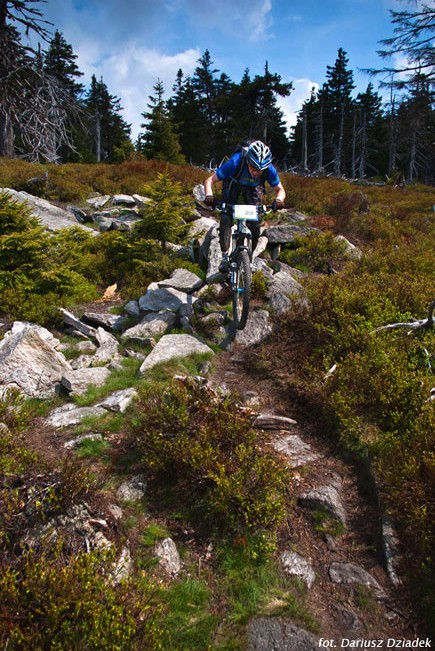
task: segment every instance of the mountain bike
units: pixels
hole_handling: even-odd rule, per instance
[[[252,256],[252,234],[246,223],[260,220],[261,214],[271,213],[271,208],[265,206],[247,205],[233,205],[223,203],[214,207],[220,212],[226,212],[232,215],[233,222],[231,242],[231,251],[229,255],[230,265],[228,275],[226,279],[231,287],[232,293],[233,321],[236,329],[242,330],[245,326],[248,318],[252,284],[252,272],[251,268]]]

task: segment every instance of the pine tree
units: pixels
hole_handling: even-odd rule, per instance
[[[433,108],[433,95],[430,91],[430,82],[424,74],[414,79],[414,84],[407,98],[401,104],[398,112],[399,146],[398,158],[401,162],[401,168],[405,173],[408,183],[419,179],[427,183],[433,183],[435,179],[435,157],[433,145],[433,141],[435,130],[435,112]]]
[[[286,128],[283,118],[283,113],[277,105],[277,96],[285,97],[290,95],[292,88],[292,83],[282,83],[280,75],[270,73],[268,63],[266,62],[263,76],[256,76],[253,83],[257,91],[257,96],[256,111],[257,115],[256,122],[256,136],[264,142],[269,143],[273,150],[274,156],[280,158],[286,158],[288,151],[288,142],[286,134]]]
[[[192,85],[196,98],[198,102],[204,123],[203,136],[204,138],[203,145],[206,150],[206,158],[210,161],[213,159],[219,159],[219,155],[218,151],[220,143],[218,141],[214,126],[216,124],[218,112],[217,109],[218,81],[216,75],[220,71],[213,67],[213,62],[209,50],[206,50],[203,56],[197,61],[198,65],[195,69],[192,79]]]
[[[159,173],[157,181],[152,187],[146,188],[147,195],[152,199],[152,203],[144,209],[142,220],[136,225],[136,231],[140,237],[158,240],[164,249],[167,242],[175,243],[185,236],[189,227],[186,222],[190,221],[192,214],[192,208],[188,204],[181,188],[181,184],[172,180],[168,174]]]
[[[381,144],[384,140],[383,135],[383,126],[382,103],[381,97],[374,91],[373,84],[369,83],[365,92],[358,94],[354,104],[354,129],[353,140],[355,145],[354,150],[352,169],[352,176],[355,177],[357,170],[359,179],[366,177],[369,171],[379,174],[380,168],[378,163],[382,157]]]
[[[173,96],[168,100],[167,104],[168,116],[176,131],[179,135],[179,141],[182,153],[186,160],[195,163],[205,165],[209,160],[209,148],[208,135],[209,131],[207,123],[199,101],[194,89],[191,77],[184,78],[181,68],[177,74],[176,80],[173,89]]]
[[[84,90],[84,86],[76,80],[84,74],[79,69],[75,62],[78,56],[73,53],[73,49],[71,45],[67,43],[62,34],[56,30],[53,38],[50,42],[48,49],[45,53],[43,64],[45,72],[56,78],[69,92],[74,99],[78,99]]]
[[[178,164],[182,164],[185,160],[182,154],[179,140],[172,123],[163,97],[164,93],[164,89],[162,81],[158,79],[153,88],[155,95],[149,96],[150,103],[148,105],[149,111],[141,114],[148,121],[140,126],[147,130],[139,136],[138,148],[148,158],[166,161]]]
[[[119,162],[129,155],[133,149],[130,139],[130,127],[119,114],[122,109],[119,98],[110,94],[107,87],[102,78],[98,82],[94,74],[91,80],[91,86],[83,103],[88,112],[92,135],[92,152],[97,162],[103,161],[108,162]]]
[[[350,125],[350,120],[352,103],[351,92],[354,88],[352,71],[348,70],[347,66],[349,61],[344,50],[339,48],[337,58],[333,67],[327,65],[328,104],[327,109],[329,118],[327,128],[332,148],[334,175],[339,176],[346,170],[345,162],[345,144],[346,140],[350,141],[352,139],[346,137],[351,132]]]
[[[318,132],[318,115],[319,103],[314,88],[313,88],[309,99],[304,102],[302,108],[297,117],[297,122],[293,130],[292,138],[293,140],[293,152],[292,156],[293,160],[302,171],[303,173],[311,171],[318,171],[318,167],[317,158],[319,154],[318,143],[318,138],[320,135]]]

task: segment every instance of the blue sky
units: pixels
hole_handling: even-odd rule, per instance
[[[37,6],[62,34],[78,57],[76,63],[84,74],[82,81],[88,86],[93,73],[105,82],[110,93],[121,99],[124,120],[132,124],[132,137],[137,136],[153,85],[161,78],[169,97],[179,67],[187,75],[192,74],[205,50],[209,50],[215,67],[238,83],[247,67],[252,77],[263,72],[266,60],[271,72],[280,74],[284,82],[293,82],[294,90],[290,97],[279,102],[289,123],[294,123],[296,113],[310,93],[310,89],[325,82],[326,65],[334,65],[340,46],[346,51],[357,88],[355,92],[365,90],[369,81],[367,75],[359,72],[358,68],[381,67],[382,62],[375,51],[380,48],[379,41],[392,35],[393,30],[388,9],[405,9],[412,5],[406,0],[219,0],[80,0],[49,0]]]

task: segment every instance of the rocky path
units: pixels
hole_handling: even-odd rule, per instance
[[[270,444],[280,451],[292,470],[292,479],[289,488],[292,499],[287,528],[280,541],[279,555],[282,566],[288,575],[298,578],[303,588],[301,597],[317,623],[318,631],[315,635],[295,626],[286,618],[258,618],[249,625],[250,651],[276,651],[327,648],[369,648],[376,643],[378,648],[388,648],[392,640],[414,640],[416,635],[413,625],[415,620],[408,596],[401,585],[395,585],[385,568],[385,562],[382,551],[381,518],[369,480],[361,469],[344,460],[328,441],[308,423],[296,422],[291,403],[287,404],[271,381],[251,376],[247,370],[246,358],[250,349],[239,347],[216,357],[211,382],[215,385],[238,393],[242,402],[253,406],[256,412],[271,414],[264,427],[270,435]],[[272,415],[279,416],[275,425]]]

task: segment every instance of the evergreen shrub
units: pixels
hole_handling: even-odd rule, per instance
[[[1,308],[3,312],[13,317],[43,323],[53,320],[57,307],[75,302],[91,300],[97,297],[96,286],[81,273],[72,268],[81,259],[85,241],[80,239],[75,228],[70,235],[49,235],[31,215],[28,209],[5,194],[0,194],[0,290]],[[74,236],[79,238],[77,245],[73,247]],[[86,272],[86,266],[82,264],[82,270]]]
[[[320,273],[329,273],[332,269],[336,270],[342,267],[347,258],[345,244],[339,240],[335,240],[332,232],[328,231],[321,233],[312,230],[308,235],[296,238],[292,248],[284,250],[279,259],[293,267]]]
[[[131,436],[140,453],[144,465],[153,476],[171,485],[176,493],[178,502],[186,505],[195,521],[209,526],[212,531],[225,535],[246,535],[256,539],[260,552],[273,548],[277,530],[285,515],[285,491],[288,473],[268,449],[261,449],[258,434],[251,427],[249,416],[242,412],[233,397],[217,398],[210,392],[193,381],[175,382],[166,387],[147,387],[141,391],[130,426]]]
[[[24,651],[42,649],[74,649],[78,651],[98,651],[103,648],[118,651],[140,649],[152,651],[161,648],[159,642],[161,631],[157,624],[157,616],[160,610],[155,596],[158,590],[143,579],[132,584],[133,580],[115,584],[112,579],[115,559],[113,552],[93,551],[89,553],[81,552],[69,557],[61,540],[54,544],[47,544],[44,553],[33,550],[25,551],[13,564],[3,567],[0,576],[0,608],[2,615],[0,625],[0,639],[2,646],[13,651]]]

